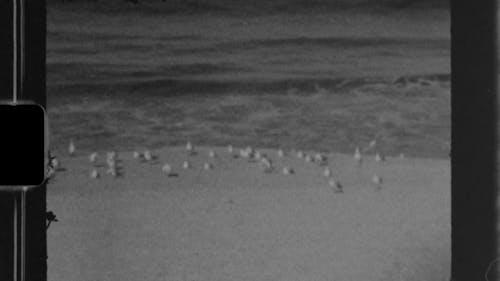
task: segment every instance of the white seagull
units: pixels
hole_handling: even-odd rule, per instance
[[[266,157],[265,156],[261,158],[261,162],[264,172],[271,172],[273,169],[272,161]]]
[[[334,178],[331,178],[329,181],[329,185],[333,188],[335,193],[343,193],[343,187],[340,183],[339,181]]]
[[[254,155],[255,159],[260,160],[261,158],[262,157],[260,152],[258,151],[256,151]]]
[[[329,177],[331,177],[331,173],[332,174],[330,169],[327,167],[326,167],[323,173],[324,176],[328,178]]]
[[[304,153],[302,151],[298,151],[297,153],[297,157],[300,159],[302,159],[304,157]]]
[[[184,160],[182,167],[185,169],[189,169],[191,167],[190,163],[186,160],[185,162]]]
[[[93,169],[90,174],[90,177],[94,179],[100,178],[98,177],[100,176],[97,170],[95,169]]]
[[[282,158],[284,157],[284,151],[281,149],[279,149],[278,152],[277,151],[279,157]]]
[[[72,139],[71,139],[69,144],[68,151],[71,157],[72,156],[73,156],[76,150],[75,144],[74,143]]]
[[[188,141],[186,145],[186,150],[189,154],[193,154],[194,152],[194,148],[192,144],[190,144],[192,143]]]
[[[310,155],[306,155],[304,159],[305,159],[306,162],[312,162],[312,159]]]
[[[377,152],[375,157],[375,161],[378,162],[385,161],[385,157],[379,153]]]
[[[209,153],[209,157],[214,158],[216,157],[216,153],[212,150],[210,150]]]
[[[162,168],[162,171],[168,175],[170,175],[172,171],[172,170],[171,166],[167,163],[165,163]]]
[[[354,160],[359,164],[361,163],[362,159],[362,157],[359,147],[356,147],[355,153],[354,156]]]
[[[145,150],[143,154],[144,159],[149,162],[150,161],[153,159],[152,153],[148,150]]]
[[[96,152],[94,152],[89,155],[89,160],[91,163],[95,163],[97,159],[98,155],[98,153]]]
[[[377,190],[381,189],[383,181],[383,179],[379,176],[377,174],[374,174],[373,178],[372,176],[372,182],[375,186]]]
[[[290,175],[294,173],[294,170],[292,168],[288,167],[284,167],[283,170],[283,174],[288,175]]]
[[[210,163],[205,163],[204,166],[204,170],[211,170],[213,167],[214,166]]]
[[[142,156],[141,155],[138,151],[134,151],[133,153],[133,157],[134,159],[138,159]]]
[[[324,154],[318,153],[317,153],[314,158],[316,162],[320,165],[326,165],[327,163],[327,158]]]

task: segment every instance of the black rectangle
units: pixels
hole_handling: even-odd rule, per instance
[[[16,105],[6,104],[0,104],[0,146],[3,151],[1,159],[3,163],[0,174],[0,186],[34,186],[42,184],[45,178],[46,170],[46,151],[45,128],[45,111],[41,106],[34,104],[20,104]]]

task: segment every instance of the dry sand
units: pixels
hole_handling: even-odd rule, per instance
[[[373,156],[366,156],[361,168],[357,168],[351,155],[329,154],[329,166],[345,188],[342,194],[334,193],[323,176],[323,168],[290,155],[280,160],[275,151],[264,150],[273,160],[277,170],[270,174],[263,173],[256,163],[230,157],[225,148],[215,148],[218,158],[208,158],[208,147],[198,148],[198,155],[187,156],[182,147],[170,147],[154,152],[160,157],[153,163],[141,163],[132,157],[132,152],[118,152],[124,174],[117,179],[105,174],[105,167],[100,167],[101,179],[90,179],[91,166],[87,155],[60,158],[64,171],[59,172],[48,188],[48,209],[55,212],[59,220],[48,228],[48,280],[100,281],[111,280],[180,280],[184,281],[265,280],[327,280],[350,281],[373,280],[443,281],[449,279],[450,265],[450,162],[445,160],[387,158],[386,162],[375,162]],[[384,178],[383,190],[376,191],[369,181],[375,172]],[[169,177],[162,173],[161,168],[167,161],[179,176]],[[287,177],[280,172],[286,164],[297,172]],[[185,159],[191,160],[192,168],[184,171],[180,166]],[[205,171],[202,164],[211,160],[215,169]],[[101,151],[98,162],[105,165],[105,153]]]

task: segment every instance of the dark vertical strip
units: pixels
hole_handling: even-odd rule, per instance
[[[12,1],[0,1],[0,50],[0,99],[9,99],[12,95],[13,86],[12,73],[13,45],[13,23],[12,25],[13,18],[12,9],[13,11]],[[14,237],[13,232],[14,228],[13,221],[13,206],[14,198],[13,194],[7,193],[0,193],[0,280],[13,280],[13,247]]]
[[[497,121],[496,111],[498,104],[497,100],[496,39],[496,0],[469,1],[465,0],[451,0],[452,62],[452,225],[452,280],[461,281],[484,280],[488,267],[497,256],[497,207],[497,137],[496,133]],[[487,276],[489,280],[497,280],[496,267]]]
[[[19,97],[19,100],[28,100],[33,101],[45,107],[46,103],[46,0],[25,0],[25,33],[24,56],[26,64],[24,68],[25,72],[25,79],[23,87],[23,91]],[[26,201],[26,272],[25,274],[26,280],[35,281],[43,281],[47,280],[47,249],[46,226],[46,186],[45,184],[27,192]]]
[[[25,0],[25,50],[25,79],[23,87],[24,91],[18,99],[37,102],[45,107],[46,103],[45,82],[45,31],[46,25],[45,0]],[[28,192],[26,200],[26,280],[47,280],[46,216],[46,186],[42,185]],[[0,1],[0,21],[1,25],[0,40],[0,100],[12,100],[13,80],[12,70],[13,52],[13,13],[13,0]],[[13,269],[14,263],[13,259],[14,231],[13,219],[14,193],[0,192],[0,280],[13,280]]]

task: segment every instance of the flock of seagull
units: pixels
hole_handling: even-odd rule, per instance
[[[326,155],[321,153],[317,153],[313,155],[300,151],[292,151],[290,153],[295,153],[296,157],[310,163],[314,163],[324,168],[323,175],[328,181],[328,185],[333,189],[335,193],[343,193],[344,189],[338,178],[334,176],[328,165],[328,159]],[[270,173],[276,170],[271,159],[268,155],[249,146],[239,150],[239,154],[235,153],[235,149],[232,145],[228,145],[226,152],[234,158],[245,158],[258,163],[264,173]],[[121,175],[121,168],[118,164],[119,160],[116,151],[111,151],[106,153],[106,164],[107,168],[105,173],[113,177],[117,177]],[[133,158],[145,162],[151,162],[157,158],[149,149],[142,152],[133,151]],[[49,153],[48,174],[48,179],[52,178],[56,171],[61,170],[58,159]],[[94,164],[94,168],[90,171],[90,177],[97,180],[101,176],[95,166],[99,156],[97,152],[93,152],[88,156],[90,163]],[[383,181],[382,177],[375,173],[371,181],[377,191],[382,188]],[[359,147],[356,147],[353,158],[359,168],[363,161],[363,156]],[[169,176],[177,176],[173,168],[169,163],[165,163],[162,167],[162,172]],[[196,154],[195,148],[191,142],[187,142],[185,149],[188,156]],[[76,152],[76,145],[71,139],[68,148],[68,152],[70,156],[74,156]],[[296,173],[293,168],[289,166],[282,167],[282,174],[287,175],[292,175]],[[377,145],[376,140],[372,140],[364,150],[365,151],[375,150]],[[376,151],[375,160],[378,162],[386,161],[384,155]],[[214,169],[214,165],[209,162],[205,162],[203,166],[204,171]],[[278,158],[284,158],[287,153],[281,148],[276,151]],[[182,164],[182,169],[189,169],[192,167],[190,161],[186,160]],[[211,159],[218,157],[214,150],[209,150],[208,155]],[[400,154],[400,158],[404,158],[404,154]]]

